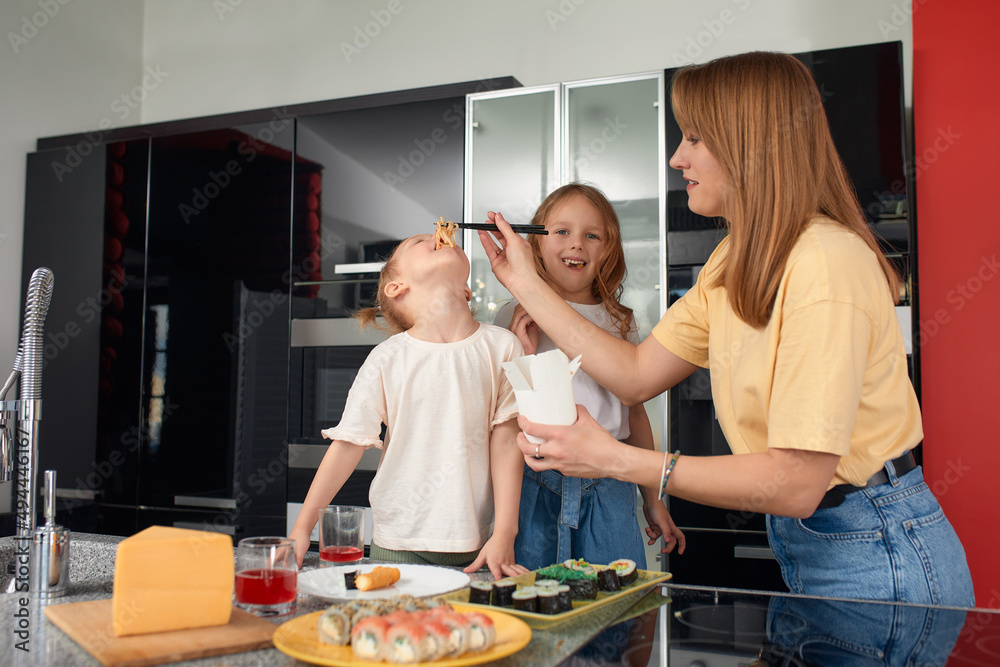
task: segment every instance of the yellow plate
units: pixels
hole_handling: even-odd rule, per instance
[[[511,607],[501,607],[468,603],[469,587],[454,592],[437,597],[452,604],[460,603],[478,611],[502,609],[504,613],[510,614],[522,619],[532,628],[541,629],[569,620],[629,597],[638,597],[638,593],[645,591],[660,583],[667,581],[672,577],[672,573],[643,570],[639,569],[637,581],[616,592],[597,592],[597,599],[584,601],[574,600],[572,610],[556,614],[545,614],[518,610]],[[515,581],[521,587],[533,585],[537,570],[508,579]]]
[[[319,611],[290,620],[277,628],[272,639],[275,647],[289,656],[312,664],[339,667],[386,664],[355,658],[350,646],[335,646],[321,643],[318,639],[317,622],[323,612]],[[439,667],[455,667],[484,664],[510,655],[522,649],[531,641],[532,629],[524,622],[496,609],[483,609],[478,605],[451,604],[459,612],[477,611],[485,614],[493,620],[496,633],[495,643],[490,650],[476,653],[468,653],[457,658],[437,660],[431,663],[419,663]]]

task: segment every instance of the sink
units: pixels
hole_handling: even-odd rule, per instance
[[[85,533],[70,533],[70,549],[69,582],[76,583],[86,581],[113,580],[117,545],[124,537]],[[7,592],[11,577],[8,573],[8,565],[17,559],[18,540],[13,536],[0,537],[0,594]]]

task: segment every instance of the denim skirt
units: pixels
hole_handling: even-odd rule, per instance
[[[767,515],[767,531],[772,550],[781,567],[783,579],[793,593],[855,599],[867,599],[962,607],[974,607],[973,585],[963,546],[937,500],[925,483],[919,466],[898,478],[890,464],[886,469],[890,481],[849,493],[841,505],[818,510],[806,520]]]
[[[589,562],[604,564],[624,557],[635,561],[638,568],[645,569],[645,550],[636,515],[637,499],[637,485],[609,478],[595,479],[567,477],[554,470],[536,472],[525,466],[522,481],[518,533],[515,540],[515,561],[532,571],[571,558],[581,558]]]

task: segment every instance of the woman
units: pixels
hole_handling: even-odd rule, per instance
[[[714,507],[767,513],[768,536],[788,587],[798,593],[962,606],[973,605],[972,585],[962,546],[909,453],[922,439],[919,405],[908,378],[902,335],[893,309],[899,279],[879,251],[831,139],[819,92],[809,70],[790,55],[757,52],[733,56],[680,70],[673,81],[672,104],[684,138],[669,163],[688,180],[689,208],[698,214],[724,218],[729,232],[701,271],[695,287],[673,305],[648,338],[637,346],[608,335],[576,314],[535,274],[528,243],[512,232],[500,213],[490,214],[501,232],[479,235],[496,274],[538,326],[570,357],[582,353],[585,372],[631,406],[669,389],[700,366],[710,368],[716,412],[734,456],[681,457],[668,466],[665,455],[619,445],[580,408],[578,423],[569,427],[543,426],[518,419],[524,432],[547,439],[539,448],[518,436],[527,463],[536,470],[555,468],[578,477],[612,476]]]

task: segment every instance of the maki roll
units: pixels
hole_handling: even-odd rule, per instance
[[[484,614],[476,612],[466,612],[465,615],[470,622],[469,631],[469,640],[468,649],[471,651],[481,651],[486,650],[492,647],[495,641],[496,633],[492,619]]]
[[[386,644],[383,656],[391,662],[403,664],[414,664],[424,661],[424,655],[425,647],[434,639],[429,639],[426,631],[419,624],[406,622],[393,625],[386,634]]]
[[[451,649],[450,642],[450,630],[443,624],[430,618],[425,618],[420,624],[427,634],[426,635],[423,646],[423,661],[435,661],[448,655]]]
[[[570,611],[572,610],[572,600],[570,588],[569,584],[560,584],[556,589],[560,610],[561,612]]]
[[[625,586],[634,583],[638,578],[638,571],[636,567],[636,563],[632,560],[628,559],[619,559],[609,564],[609,569],[613,569],[618,575],[621,586]]]
[[[474,581],[470,583],[469,594],[469,602],[475,604],[489,605],[491,602],[491,598],[494,586],[492,582],[478,581]]]
[[[436,621],[444,625],[449,631],[449,656],[454,657],[460,656],[468,650],[471,622],[462,614],[452,611],[445,612],[435,612],[433,616]]]
[[[386,640],[386,635],[391,625],[388,621],[377,616],[371,616],[363,619],[356,624],[351,632],[351,644],[353,655],[362,660],[377,661],[381,660],[383,648]]]
[[[597,594],[597,587],[595,579],[574,579],[568,581],[571,598],[575,600],[582,600],[595,599]]]
[[[622,590],[618,574],[614,569],[608,567],[596,570],[598,590],[606,592],[614,592]]]
[[[559,581],[552,579],[535,579],[534,586],[538,588],[553,588],[559,585]]]
[[[355,578],[357,574],[357,570],[352,570],[350,571],[346,571],[343,573],[345,589],[350,590],[356,590]]]
[[[547,587],[537,589],[537,600],[538,612],[551,615],[561,613],[562,611],[558,590],[553,587]]]
[[[502,580],[495,583],[492,590],[491,603],[494,606],[509,607],[513,605],[513,594],[517,587],[516,582],[509,580]]]
[[[350,614],[338,605],[333,605],[323,612],[317,624],[318,638],[321,643],[343,646],[349,642],[352,625]]]
[[[515,591],[512,595],[512,602],[514,609],[521,611],[534,612],[538,612],[536,588],[531,587]]]
[[[587,562],[581,558],[579,559],[568,559],[561,564],[568,570],[582,573],[586,575],[589,575],[593,573],[593,567]]]

